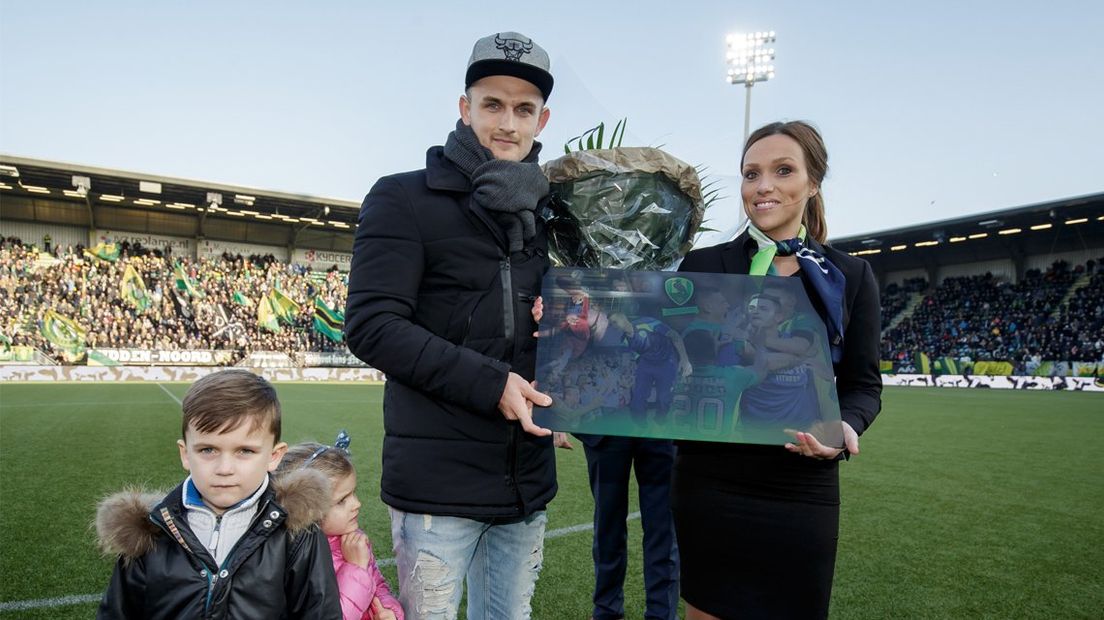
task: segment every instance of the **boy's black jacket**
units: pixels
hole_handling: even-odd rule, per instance
[[[316,470],[301,470],[271,481],[258,503],[258,510],[252,524],[220,568],[188,527],[180,485],[165,496],[130,489],[107,497],[98,507],[96,525],[103,551],[119,556],[110,583],[98,609],[97,618],[204,619],[282,618],[341,619],[341,607],[328,542],[317,525],[327,510],[331,500],[328,480]]]

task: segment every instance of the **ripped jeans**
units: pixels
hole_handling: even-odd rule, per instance
[[[547,517],[543,510],[515,523],[493,524],[465,518],[409,513],[390,508],[392,535],[399,582],[399,599],[408,620],[455,620],[466,580],[467,590],[467,619],[521,620],[530,618],[532,597],[543,558],[543,542]]]

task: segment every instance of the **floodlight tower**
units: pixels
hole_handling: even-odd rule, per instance
[[[726,59],[729,66],[727,80],[730,84],[744,84],[746,88],[745,121],[744,126],[744,143],[746,144],[750,129],[750,111],[752,86],[757,82],[764,82],[774,77],[774,49],[768,45],[775,43],[775,31],[764,31],[744,34],[730,34],[726,36],[727,48]]]

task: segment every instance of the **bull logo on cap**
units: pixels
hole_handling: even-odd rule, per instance
[[[504,52],[506,60],[520,61],[523,54],[527,54],[531,52],[533,48],[533,44],[532,40],[526,41],[514,38],[503,38],[496,33],[495,40],[496,47]]]

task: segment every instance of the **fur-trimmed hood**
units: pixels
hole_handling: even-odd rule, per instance
[[[154,510],[160,505],[168,505],[180,501],[181,487],[177,488],[167,494],[163,492],[150,492],[131,487],[105,497],[98,505],[95,522],[99,546],[105,554],[121,556],[128,560],[140,557],[153,549],[156,538],[163,530],[155,521]],[[273,499],[287,514],[285,525],[290,535],[294,537],[313,525],[321,522],[331,505],[331,484],[324,474],[312,469],[297,469],[278,478],[270,476],[269,490],[259,504],[263,510],[265,499]]]

